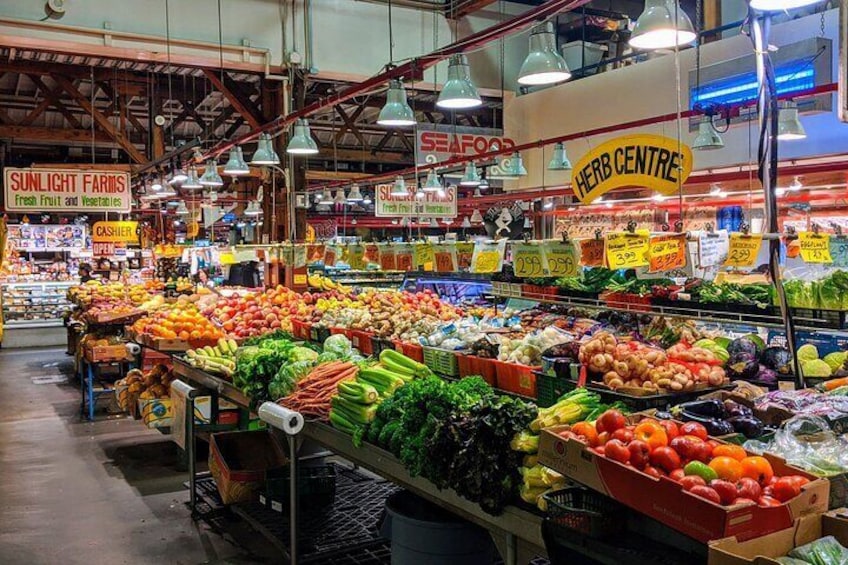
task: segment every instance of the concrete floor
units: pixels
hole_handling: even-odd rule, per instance
[[[247,564],[272,562],[262,539],[242,545],[253,549],[253,554],[191,520],[187,507],[188,493],[182,486],[188,475],[176,470],[176,447],[167,437],[135,420],[110,418],[101,410],[101,420],[91,423],[80,421],[78,384],[72,380],[64,384],[34,384],[31,378],[72,373],[72,362],[62,349],[4,350],[0,350],[0,563],[5,565],[78,564]]]

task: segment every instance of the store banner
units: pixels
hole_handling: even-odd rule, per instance
[[[94,223],[91,234],[92,242],[99,243],[121,243],[138,244],[139,240],[138,231],[138,221],[99,221]]]
[[[501,130],[495,129],[447,125],[422,125],[417,126],[415,145],[416,161],[419,165],[439,163],[455,157],[465,157],[478,155],[501,149],[509,149],[515,146],[515,142],[511,139],[503,136]]]
[[[15,212],[106,212],[127,213],[131,211],[130,173],[113,171],[13,168],[6,167],[4,171],[5,210]]]
[[[408,191],[405,195],[392,195],[393,184],[378,184],[375,188],[375,216],[380,217],[448,218],[455,218],[457,214],[457,191],[455,186],[450,186],[445,189],[442,197],[436,192],[427,192],[420,198],[416,197],[415,185],[407,185]]]
[[[575,194],[582,203],[589,204],[608,192],[617,188],[632,186],[641,186],[648,187],[664,195],[676,194],[691,172],[693,161],[691,148],[675,139],[656,135],[640,134],[619,137],[603,143],[586,153],[574,166],[572,176],[572,183]]]

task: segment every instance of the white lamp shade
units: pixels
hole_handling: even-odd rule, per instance
[[[466,56],[462,54],[450,56],[447,81],[439,95],[436,105],[442,108],[457,109],[465,109],[472,108],[482,105],[482,100],[470,77],[470,67]]]
[[[692,149],[699,150],[714,150],[724,148],[724,141],[720,135],[713,127],[710,116],[704,116],[699,124],[699,132],[692,144]]]
[[[351,202],[358,202],[363,200],[359,185],[357,184],[353,184],[349,193],[346,199]]]
[[[798,109],[794,102],[790,102],[782,105],[779,111],[779,117],[777,138],[780,140],[794,140],[805,139],[807,136],[805,129],[799,118]]]
[[[391,195],[396,196],[404,196],[408,194],[408,191],[405,184],[403,177],[397,176],[392,186]]]
[[[529,39],[530,49],[520,69],[517,81],[524,85],[541,85],[552,84],[567,80],[572,76],[565,60],[557,51],[553,22],[547,22],[534,28]]]
[[[189,168],[186,180],[181,184],[181,188],[184,189],[194,190],[203,188],[203,186],[200,182],[197,172],[196,167],[193,165],[189,167]]]
[[[240,146],[234,146],[230,151],[228,160],[224,168],[224,174],[231,176],[240,176],[250,174],[250,169],[244,160],[242,150]]]
[[[289,141],[286,151],[290,154],[299,155],[310,155],[319,153],[317,145],[311,135],[307,120],[299,119],[295,123],[293,130],[293,135]]]
[[[639,49],[657,49],[670,48],[692,43],[697,37],[690,20],[682,8],[673,0],[646,0],[644,10],[635,23],[629,43],[633,47]]]
[[[565,147],[563,143],[559,142],[554,145],[554,151],[551,160],[548,165],[548,170],[572,170],[572,165],[567,156]]]
[[[468,162],[466,166],[463,176],[459,183],[462,186],[479,186],[481,181],[480,180],[480,176],[476,166],[473,162]]]
[[[280,161],[279,157],[274,150],[272,141],[269,135],[264,133],[259,136],[257,149],[254,154],[251,160],[251,164],[258,165],[278,165]]]
[[[389,84],[389,88],[387,92],[386,102],[381,110],[377,120],[378,124],[391,127],[405,127],[414,125],[416,122],[414,113],[407,100],[407,95],[403,84],[398,80],[391,80]]]
[[[200,180],[200,184],[203,186],[214,186],[216,187],[223,186],[223,180],[217,171],[217,163],[211,158],[207,163],[205,171]]]

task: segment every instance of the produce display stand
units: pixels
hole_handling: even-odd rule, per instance
[[[81,396],[80,411],[81,417],[93,422],[95,418],[94,412],[96,403],[98,397],[105,394],[114,394],[114,390],[109,381],[113,382],[123,376],[135,363],[133,359],[100,362],[96,361],[90,361],[84,354],[80,360],[80,390]],[[118,368],[118,374],[108,380],[100,378],[100,372],[105,367],[114,367]]]

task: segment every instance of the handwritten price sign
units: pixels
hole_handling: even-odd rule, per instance
[[[475,247],[473,242],[460,242],[456,244],[456,261],[458,270],[462,271],[466,271],[470,270],[473,256],[474,248]]]
[[[415,263],[418,268],[425,271],[433,271],[435,259],[433,245],[430,243],[421,243],[414,246]]]
[[[348,263],[353,270],[364,270],[366,265],[364,260],[365,254],[365,248],[361,245],[352,245],[348,247],[348,258],[347,256]]]
[[[648,266],[649,262],[648,256],[649,250],[649,234],[642,232],[633,233],[625,232],[616,232],[607,234],[606,243],[606,253],[607,263],[610,269],[624,269]]]
[[[448,244],[442,244],[434,246],[435,270],[440,273],[449,272],[454,272],[456,269],[456,255],[455,246]]]
[[[684,268],[686,264],[686,236],[683,234],[654,237],[650,239],[649,258],[650,258],[649,271],[652,273],[661,272]]]
[[[835,237],[831,237],[829,243],[829,250],[831,257],[833,267],[844,268],[848,267],[848,238],[841,236],[837,236]]]
[[[754,265],[762,245],[762,236],[755,234],[731,233],[729,239],[729,244],[728,255],[723,265],[730,267],[749,267]]]
[[[413,249],[410,245],[398,245],[396,248],[396,262],[397,270],[404,271],[409,271],[415,269]]]
[[[541,246],[529,244],[517,244],[512,246],[513,261],[513,265],[515,276],[521,278],[530,278],[547,276],[547,268],[544,250]]]
[[[799,236],[800,254],[803,261],[807,263],[826,264],[830,264],[834,262],[830,251],[830,244],[831,238],[829,234],[818,234],[811,232],[799,232]]]
[[[580,264],[585,267],[603,267],[605,264],[605,243],[603,239],[588,239],[580,242],[581,255]]]
[[[573,243],[555,242],[550,242],[546,244],[545,251],[547,262],[549,276],[562,277],[569,277],[578,275],[579,267],[577,257],[577,251]]]
[[[394,249],[388,246],[381,246],[379,254],[379,262],[381,270],[386,271],[390,271],[397,270],[396,254]]]
[[[326,246],[324,254],[324,265],[330,267],[335,265],[338,257],[336,248],[332,246]]]
[[[493,244],[479,244],[475,245],[474,251],[471,264],[471,272],[476,273],[484,274],[497,272],[501,270],[505,247],[505,240],[503,243]]]
[[[302,245],[297,245],[292,248],[292,263],[295,268],[304,267],[307,263],[307,248]]]

